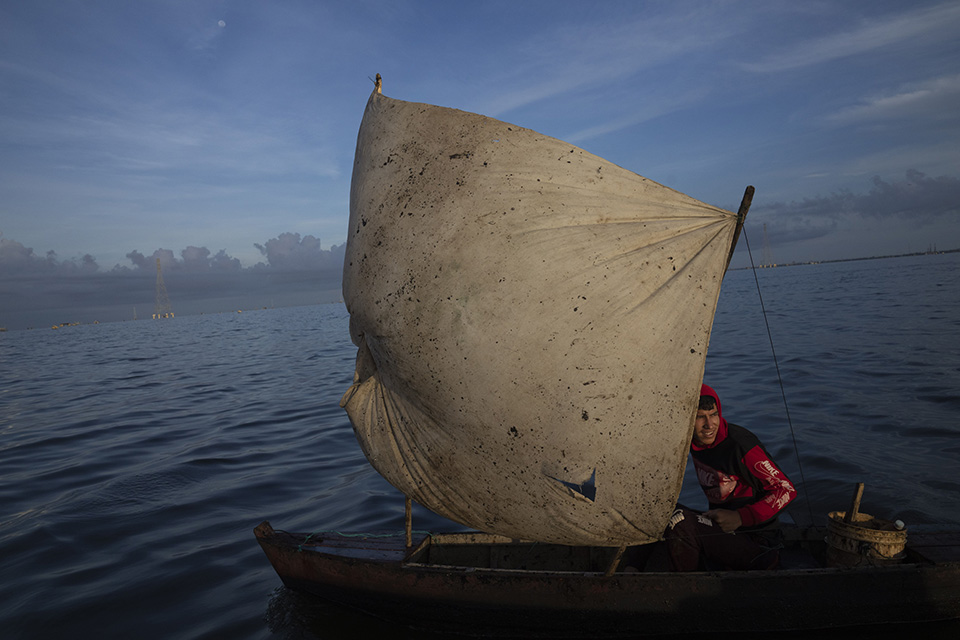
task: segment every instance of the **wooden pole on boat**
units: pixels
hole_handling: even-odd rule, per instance
[[[406,536],[405,540],[407,549],[412,548],[412,501],[409,496],[405,496],[405,532]]]
[[[617,550],[615,555],[611,563],[605,573],[605,577],[611,577],[618,567],[626,548],[626,545],[621,545]]]
[[[728,268],[731,260],[743,227],[745,218],[750,208],[755,191],[754,186],[747,186],[737,214],[737,222],[732,243],[725,268]]]
[[[850,508],[847,511],[844,516],[844,523],[851,523],[857,514],[858,512],[864,488],[864,483],[857,483],[852,500]]]

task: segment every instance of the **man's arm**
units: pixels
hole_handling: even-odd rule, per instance
[[[737,510],[743,526],[751,526],[763,523],[773,518],[790,502],[796,497],[796,490],[789,479],[769,458],[761,446],[755,446],[745,454],[742,461],[748,472],[761,481],[764,497],[760,500]]]

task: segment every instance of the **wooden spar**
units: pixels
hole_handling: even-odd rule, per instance
[[[737,222],[732,243],[725,267],[725,271],[728,268],[742,230],[745,218],[750,208],[755,191],[754,186],[747,186],[737,214]]]
[[[626,548],[626,545],[621,545],[618,549],[606,572],[605,571],[605,576],[609,577],[613,575],[618,567]]]
[[[850,508],[844,516],[844,522],[848,523],[852,523],[858,512],[864,488],[864,483],[857,483],[853,496]]]
[[[405,496],[405,520],[406,548],[409,549],[412,545],[412,501],[409,496]]]

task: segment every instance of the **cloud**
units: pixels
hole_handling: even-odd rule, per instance
[[[960,215],[960,178],[946,176],[930,177],[916,170],[908,170],[903,180],[885,180],[876,175],[872,180],[872,186],[867,193],[857,194],[845,189],[828,195],[787,202],[780,202],[764,205],[748,223],[755,228],[766,223],[769,227],[769,240],[774,244],[809,240],[823,237],[832,233],[841,225],[848,225],[857,220],[889,221],[908,222],[915,226],[927,225]]]
[[[176,258],[173,251],[165,249],[157,249],[149,258],[135,249],[125,255],[133,264],[135,269],[154,272],[158,259],[163,270],[168,271],[191,273],[226,272],[237,272],[241,270],[241,264],[239,260],[230,256],[222,249],[216,254],[211,257],[211,251],[205,247],[189,246],[180,252],[181,260]],[[129,270],[128,267],[117,265],[113,271],[120,271]]]
[[[105,273],[118,274],[147,273],[154,276],[158,260],[164,273],[200,274],[205,273],[233,273],[253,270],[290,271],[341,271],[346,244],[334,245],[328,249],[323,249],[319,239],[311,235],[301,237],[299,233],[286,232],[261,244],[253,244],[267,260],[246,269],[242,267],[241,262],[221,249],[215,254],[207,247],[189,245],[177,255],[173,250],[160,248],[147,255],[135,249],[125,254],[131,265],[116,265]],[[94,257],[88,254],[79,258],[60,260],[52,250],[41,256],[19,242],[5,238],[0,233],[0,277],[16,277],[53,275],[70,276],[103,273]]]
[[[584,141],[626,129],[676,111],[702,100],[708,91],[699,85],[676,90],[672,86],[669,95],[655,95],[648,102],[636,106],[635,110],[624,116],[596,124],[588,128],[565,135],[564,139],[578,145]]]
[[[88,254],[76,259],[60,260],[54,251],[49,251],[42,257],[34,253],[34,249],[26,247],[17,241],[4,238],[0,234],[0,277],[6,277],[28,273],[32,274],[54,276],[68,276],[89,275],[97,272],[99,267],[94,257]]]
[[[863,197],[854,199],[850,204],[850,209],[861,215],[877,218],[892,217],[906,217],[923,224],[937,217],[960,213],[960,179],[946,176],[931,178],[918,171],[908,170],[904,182],[888,182],[878,177],[873,178],[873,189]]]
[[[149,314],[154,304],[156,265],[159,259],[169,296],[178,315],[250,308],[312,304],[339,299],[345,244],[323,250],[317,237],[285,233],[256,246],[267,260],[243,269],[240,262],[221,249],[215,253],[205,247],[190,245],[176,253],[172,250],[160,248],[147,255],[135,249],[126,254],[129,263],[103,272],[90,254],[74,259],[60,260],[52,250],[43,257],[19,242],[0,237],[0,325],[10,328],[20,328],[72,321],[114,320],[130,318],[132,308],[140,307],[141,314]]]
[[[667,68],[678,59],[689,60],[726,42],[744,27],[734,22],[719,20],[714,7],[698,5],[694,10],[662,13],[647,10],[641,18],[625,21],[618,14],[614,20],[565,25],[547,30],[530,40],[520,40],[520,46],[508,56],[515,62],[509,66],[508,77],[499,76],[497,89],[478,110],[494,117],[542,101],[589,87],[637,82],[636,75],[643,70],[660,67]],[[612,124],[614,130],[633,123],[621,125]]]
[[[299,234],[287,232],[262,244],[253,245],[266,257],[271,268],[282,270],[303,270],[337,268],[342,268],[345,245],[333,246],[328,252],[321,249],[320,240],[311,235],[307,235],[301,238]]]
[[[848,57],[867,53],[897,44],[919,40],[928,41],[942,37],[954,38],[960,26],[960,4],[951,1],[933,7],[917,9],[896,15],[864,20],[855,28],[802,42],[786,50],[758,62],[743,64],[745,70],[763,73],[773,73],[820,64]]]
[[[957,120],[960,112],[960,74],[936,78],[903,86],[890,94],[871,97],[864,100],[861,104],[843,109],[827,117],[828,121],[838,124],[844,124],[909,119],[914,122],[920,118],[934,121]]]

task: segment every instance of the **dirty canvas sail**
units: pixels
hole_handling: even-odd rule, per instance
[[[343,291],[358,354],[355,381],[342,400],[370,464],[404,494],[450,519],[481,530],[524,539],[575,545],[641,544],[659,538],[679,493],[717,299],[736,224],[736,215],[705,204],[621,168],[572,145],[505,122],[457,110],[395,100],[374,92],[367,105],[360,129],[353,173]]]

